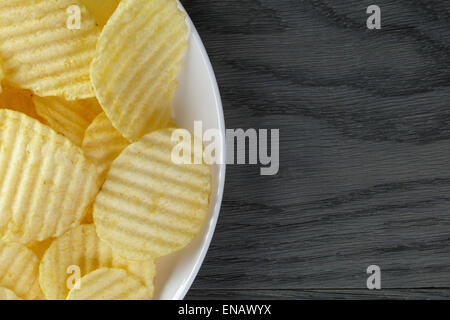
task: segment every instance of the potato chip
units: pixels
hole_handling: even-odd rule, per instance
[[[177,143],[172,141],[171,136],[175,129],[164,129],[144,136],[140,141],[129,146],[113,162],[105,182],[94,203],[94,219],[99,237],[107,242],[121,255],[132,260],[143,260],[169,254],[187,245],[200,229],[205,219],[207,211],[211,189],[211,168],[205,164],[196,165],[186,164],[178,165],[172,162],[171,151]],[[193,137],[187,130],[182,130],[187,136]]]
[[[89,68],[95,53],[96,44],[100,33],[100,29],[92,16],[78,0],[61,0],[57,1],[39,0],[28,1],[18,0],[1,0],[0,5],[0,55],[3,59],[3,65],[6,79],[18,87],[29,89],[40,96],[60,96],[70,100],[95,97],[90,83]],[[81,19],[77,26],[78,15],[76,11],[67,11],[75,5],[80,9]]]
[[[49,238],[47,239],[39,242],[35,242],[30,245],[28,245],[28,248],[32,250],[39,259],[41,259],[45,253],[46,251],[54,240],[54,238]]]
[[[20,297],[26,299],[35,299],[43,297],[39,284],[39,275],[38,273],[39,261],[33,252],[21,244],[15,243],[7,243],[0,240],[0,286],[12,290]]]
[[[121,0],[80,0],[85,5],[88,10],[94,17],[99,25],[103,27],[106,23],[117,7]]]
[[[90,160],[98,167],[101,183],[103,182],[107,172],[113,160],[121,153],[124,148],[130,144],[128,140],[123,137],[118,130],[114,128],[105,113],[100,113],[87,129],[85,133],[84,139],[82,144],[82,148],[86,156]]]
[[[113,252],[109,246],[103,241],[99,239],[93,225],[81,225],[67,232],[53,242],[45,254],[41,262],[40,269],[40,283],[43,291],[48,299],[65,299],[69,291],[67,284],[69,275],[67,270],[71,266],[78,266],[80,271],[80,276],[83,276],[94,270],[102,267],[123,269],[132,274],[138,279],[147,287],[147,293],[150,298],[153,294],[153,279],[155,275],[155,265],[153,260],[144,262],[128,261]]]
[[[20,298],[11,290],[3,287],[2,287],[0,287],[0,300],[24,300]]]
[[[0,232],[4,240],[28,243],[45,240],[50,237],[56,237],[80,223],[86,208],[93,200],[98,191],[96,167],[86,159],[81,149],[73,144],[69,140],[38,121],[16,111],[1,109],[0,114],[0,187]]]
[[[35,107],[32,100],[32,91],[16,88],[7,84],[3,84],[3,91],[0,95],[0,108],[13,110],[21,112],[31,117],[39,120],[43,123],[43,119],[39,117],[36,112]]]
[[[34,96],[33,101],[35,105],[37,113],[56,131],[64,135],[77,145],[81,146],[85,131],[90,124],[98,114],[102,111],[100,106],[95,98],[82,100],[70,101],[57,97],[44,97]]]
[[[91,67],[91,78],[99,101],[111,122],[121,133],[125,137],[131,141],[136,141],[145,134],[153,130],[166,127],[171,117],[171,102],[177,86],[176,78],[182,66],[182,61],[188,47],[188,27],[185,20],[186,16],[178,7],[176,0],[122,0],[100,35],[95,58]]]
[[[80,289],[72,288],[68,295],[67,300],[150,300],[151,298],[148,293],[148,290],[134,277],[122,269],[102,268],[89,273],[80,279]]]

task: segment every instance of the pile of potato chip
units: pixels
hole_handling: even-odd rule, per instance
[[[66,299],[70,300],[105,299],[153,299],[156,259],[185,247],[198,233],[206,218],[211,190],[211,168],[205,164],[175,164],[171,158],[172,149],[180,142],[172,139],[173,132],[171,104],[177,85],[177,80],[188,45],[188,28],[185,15],[173,0],[0,0],[0,299]],[[67,27],[68,8],[74,5],[80,7],[81,21],[79,30]]]

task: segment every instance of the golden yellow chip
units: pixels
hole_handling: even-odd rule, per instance
[[[38,121],[16,111],[1,109],[0,114],[0,187],[1,192],[0,203],[0,233],[5,240],[26,243],[31,243],[60,235],[70,228],[80,223],[86,208],[93,200],[98,191],[96,167],[86,159],[81,149],[73,144],[69,140]]]
[[[3,65],[6,79],[19,87],[29,89],[40,96],[60,96],[70,100],[94,97],[89,75],[89,68],[95,54],[95,50],[100,30],[91,14],[85,8],[79,0],[60,0],[56,1],[40,0],[27,1],[21,0],[1,0],[0,5],[0,55],[3,59]]]
[[[85,5],[88,10],[94,17],[99,25],[99,26],[103,27],[106,23],[117,7],[121,0],[80,0]]]
[[[49,238],[47,239],[39,242],[35,242],[29,245],[28,244],[28,248],[32,250],[39,259],[41,259],[45,253],[46,251],[54,240],[54,238]]]
[[[80,287],[71,289],[66,300],[149,300],[151,299],[145,286],[144,286],[134,277],[122,269],[101,268],[86,275],[80,279]]]
[[[0,108],[13,110],[21,112],[33,118],[43,121],[36,112],[34,105],[32,101],[32,95],[31,91],[22,89],[16,88],[7,84],[3,84],[3,90],[0,96]]]
[[[138,279],[147,287],[147,294],[150,298],[153,294],[153,279],[155,275],[155,265],[153,260],[144,262],[128,261],[113,252],[107,244],[99,239],[93,225],[81,225],[69,231],[54,241],[46,252],[41,262],[40,269],[40,283],[43,291],[48,299],[65,299],[70,289],[76,282],[74,277],[69,273],[77,268],[81,277],[92,271],[102,267],[123,269],[132,274]]]
[[[100,113],[87,129],[83,141],[82,148],[87,158],[93,162],[98,167],[101,184],[103,182],[107,172],[113,160],[121,153],[124,148],[130,144],[128,140],[123,137],[118,130],[114,128],[105,113]]]
[[[20,298],[13,292],[13,291],[4,287],[0,287],[0,300],[24,300]]]
[[[39,284],[38,271],[39,261],[33,252],[24,246],[17,243],[7,243],[0,240],[0,286],[12,290],[20,297],[24,299],[35,299],[43,297]]]
[[[205,164],[175,164],[172,160],[172,151],[179,143],[172,141],[172,134],[175,129],[164,129],[144,136],[140,141],[129,146],[113,162],[105,182],[94,203],[94,219],[99,237],[109,243],[115,251],[127,258],[133,260],[143,260],[169,254],[187,245],[200,229],[205,219],[207,211],[211,189],[211,171],[209,166]],[[190,142],[184,141],[187,152],[192,150]],[[185,130],[181,130],[186,136],[193,139],[191,134]]]
[[[33,96],[33,101],[35,105],[37,113],[49,124],[51,128],[64,135],[74,142],[76,145],[81,146],[85,131],[90,124],[98,114],[102,111],[100,106],[95,98],[82,100],[70,101],[57,97],[45,97]]]
[[[171,102],[177,86],[176,78],[182,66],[182,61],[188,47],[188,27],[185,21],[185,14],[178,9],[176,0],[122,0],[100,35],[95,58],[91,67],[91,78],[99,101],[111,122],[121,133],[125,137],[131,141],[136,141],[145,134],[153,130],[166,127],[171,117]]]

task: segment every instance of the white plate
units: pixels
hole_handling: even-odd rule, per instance
[[[186,18],[190,29],[190,48],[185,59],[183,69],[179,77],[179,86],[177,90],[173,105],[175,121],[179,126],[194,131],[194,121],[199,120],[203,121],[203,130],[214,128],[219,129],[221,133],[220,149],[216,151],[216,157],[221,160],[222,165],[214,165],[213,170],[213,186],[210,201],[209,215],[203,229],[188,247],[169,256],[158,259],[157,264],[158,275],[155,280],[156,290],[155,299],[174,300],[183,299],[193,282],[201,266],[209,247],[219,215],[225,179],[225,161],[226,157],[225,138],[225,126],[221,99],[213,69],[203,44],[191,20]]]

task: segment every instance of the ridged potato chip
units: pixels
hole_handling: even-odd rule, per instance
[[[91,67],[91,77],[97,97],[105,112],[112,123],[121,133],[125,137],[131,141],[136,141],[145,134],[151,131],[166,127],[171,117],[171,102],[177,86],[176,79],[181,68],[183,58],[188,48],[188,27],[185,21],[186,15],[178,8],[176,0],[122,0],[100,35],[96,55]]]
[[[0,96],[0,109],[8,109],[18,111],[43,122],[43,119],[39,117],[35,109],[32,99],[32,91],[16,88],[7,84],[3,84],[3,90]]]
[[[4,287],[0,287],[0,300],[24,300],[20,298],[13,292],[13,291]]]
[[[0,233],[4,240],[26,243],[31,243],[60,235],[70,228],[80,223],[86,208],[94,199],[99,187],[97,183],[97,169],[90,161],[86,159],[81,149],[64,137],[38,121],[16,111],[1,109],[0,114],[0,193]]]
[[[98,102],[95,98],[82,100],[70,101],[57,97],[45,97],[33,96],[32,100],[33,100],[38,115],[44,119],[48,123],[51,128],[67,137],[78,146],[81,146],[85,131],[90,124],[94,119],[102,110]]]
[[[84,4],[88,10],[94,17],[99,25],[99,26],[103,27],[106,23],[117,7],[121,0],[79,0]]]
[[[42,298],[42,293],[39,284],[39,275],[38,271],[39,265],[39,261],[33,252],[21,244],[15,243],[7,243],[0,240],[0,286],[11,290],[23,299],[29,299],[29,300]]]
[[[60,96],[70,100],[95,97],[90,83],[89,68],[95,53],[96,45],[100,32],[95,20],[79,0],[60,0],[56,1],[40,0],[27,1],[21,0],[0,0],[0,55],[3,59],[3,65],[6,79],[18,87],[29,89],[39,96]],[[74,5],[79,6],[81,15],[79,30],[75,19],[71,20],[67,10]]]
[[[69,291],[67,284],[69,275],[67,271],[70,266],[78,266],[80,271],[80,276],[83,276],[101,267],[123,269],[132,274],[138,279],[147,287],[147,297],[153,296],[153,279],[155,275],[155,265],[153,260],[142,262],[132,261],[128,261],[112,251],[108,244],[98,238],[94,225],[81,225],[67,232],[52,243],[42,259],[40,266],[40,283],[43,291],[48,299],[65,299]]]
[[[112,162],[122,151],[126,147],[131,143],[122,136],[118,130],[114,128],[105,113],[100,113],[94,120],[88,128],[87,127],[82,145],[83,150],[88,159],[92,161],[98,167],[101,183],[104,181],[107,172]]]
[[[178,143],[171,140],[174,129],[165,129],[154,132],[143,137],[140,141],[129,146],[113,162],[105,182],[94,203],[94,220],[99,237],[107,242],[121,255],[132,260],[143,260],[169,254],[187,245],[200,229],[206,217],[211,189],[211,168],[205,164],[175,164],[172,160],[172,151]],[[187,130],[182,130],[186,135],[193,138]]]
[[[102,268],[89,273],[80,279],[80,289],[72,288],[68,295],[67,300],[147,300],[151,299],[146,288],[134,277],[122,269]]]

